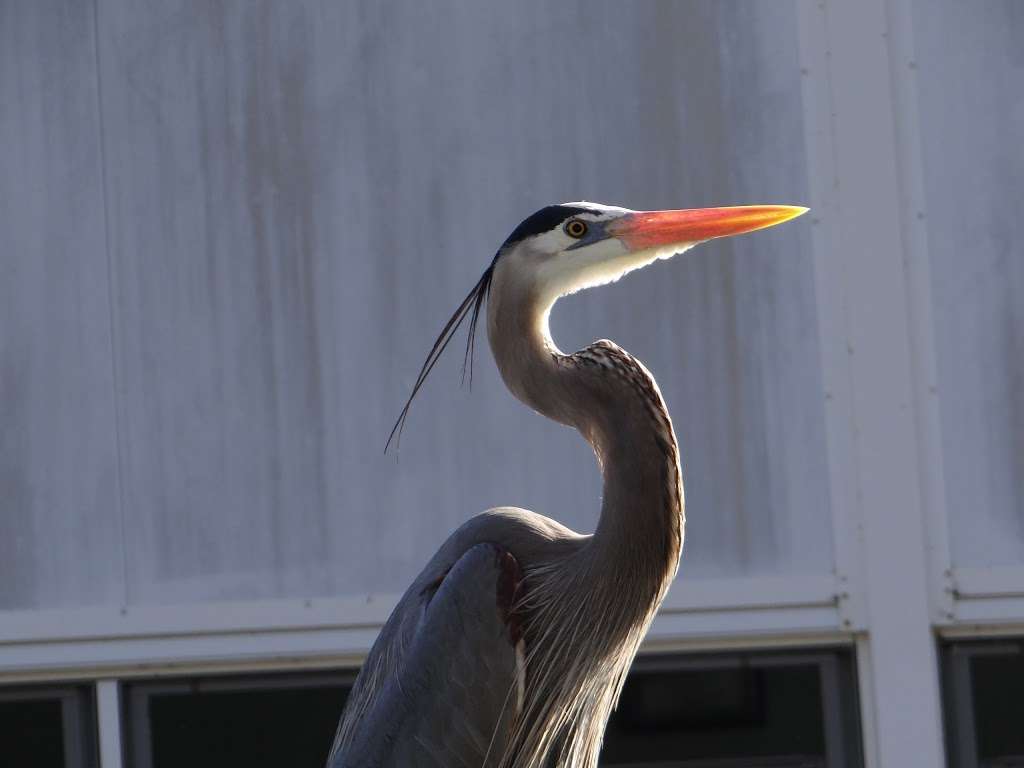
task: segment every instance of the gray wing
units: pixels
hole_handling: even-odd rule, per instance
[[[479,768],[498,764],[512,724],[521,707],[523,672],[522,642],[508,612],[522,579],[518,564],[508,551],[491,544],[479,544],[468,549],[445,576],[424,609],[398,670],[385,682],[346,745],[341,745],[329,761],[330,768],[404,766],[450,768]]]

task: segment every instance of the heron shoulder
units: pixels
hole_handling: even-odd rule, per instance
[[[452,534],[444,549],[451,545],[452,550],[448,557],[457,557],[476,544],[485,542],[498,545],[508,550],[526,567],[573,551],[584,544],[591,537],[582,535],[553,519],[526,509],[502,506],[489,509],[469,519]]]
[[[492,529],[498,531],[520,531],[525,535],[536,535],[552,541],[563,539],[575,540],[584,537],[556,520],[541,514],[521,508],[508,506],[502,506],[489,509],[472,518],[468,524],[474,524],[486,529]]]

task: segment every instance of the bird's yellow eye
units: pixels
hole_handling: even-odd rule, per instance
[[[587,232],[587,225],[584,221],[577,219],[572,219],[566,223],[564,230],[571,237],[575,239],[581,239]]]

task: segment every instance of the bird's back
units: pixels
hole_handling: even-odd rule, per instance
[[[588,539],[548,518],[517,508],[496,508],[471,519],[449,537],[402,597],[380,633],[357,678],[342,717],[328,763],[331,768],[355,766],[396,766],[499,765],[519,711],[525,683],[525,653],[520,619],[513,614],[524,589],[522,573],[569,557]]]

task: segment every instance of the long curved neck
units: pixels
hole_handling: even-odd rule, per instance
[[[668,580],[674,575],[683,540],[683,497],[678,448],[669,416],[654,380],[640,363],[611,342],[598,342],[572,355],[563,355],[554,344],[548,329],[548,317],[553,301],[499,282],[488,303],[488,335],[497,365],[508,388],[522,402],[551,419],[576,428],[593,447],[603,474],[603,501],[599,522],[590,546],[608,560],[628,559],[631,564],[650,565],[654,579]]]

